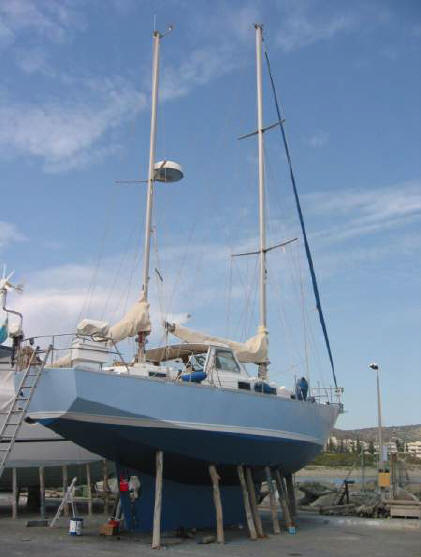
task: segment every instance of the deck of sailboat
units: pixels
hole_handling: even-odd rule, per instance
[[[256,467],[271,466],[282,467],[286,473],[295,471],[307,463],[320,451],[339,412],[339,407],[333,404],[322,404],[236,389],[229,389],[186,382],[181,383],[158,378],[69,368],[65,369],[46,369],[31,404],[29,417],[104,457],[147,473],[152,473],[156,450],[163,450],[166,455],[166,474],[169,479],[193,482],[208,481],[208,462],[216,462],[226,471],[226,481],[234,477],[235,465],[246,464]]]

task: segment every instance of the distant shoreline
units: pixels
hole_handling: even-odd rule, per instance
[[[350,471],[350,467],[336,466],[320,466],[310,465],[298,471],[295,475],[296,481],[324,481],[337,483],[347,477]],[[407,469],[411,483],[421,483],[421,465],[408,465]],[[375,480],[377,473],[377,468],[365,466],[364,473],[365,481],[370,481]],[[361,481],[362,471],[360,465],[353,468],[348,480],[349,479],[360,482]]]

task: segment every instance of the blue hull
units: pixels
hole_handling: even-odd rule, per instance
[[[191,483],[209,483],[208,463],[216,463],[226,484],[237,482],[235,467],[242,463],[258,469],[267,465],[278,467],[285,473],[293,473],[307,464],[320,452],[335,422],[339,409],[334,405],[323,405],[250,392],[216,388],[190,384],[182,384],[147,378],[86,371],[78,369],[49,369],[44,372],[31,404],[29,416],[63,436],[104,457],[149,474],[154,472],[156,450],[163,450],[165,454],[164,474],[167,479]]]

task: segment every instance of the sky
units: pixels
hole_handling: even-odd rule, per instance
[[[171,23],[175,29],[162,39],[157,149],[157,160],[170,159],[183,164],[185,179],[173,185],[156,184],[150,299],[154,327],[150,344],[162,341],[161,320],[167,318],[214,334],[242,340],[255,334],[258,323],[256,257],[231,258],[231,254],[254,249],[258,246],[257,181],[257,143],[254,137],[240,141],[236,138],[256,129],[255,22],[263,23],[265,41],[282,107],[339,382],[344,388],[345,414],[337,421],[340,428],[374,426],[377,418],[375,375],[367,367],[373,360],[380,364],[385,425],[421,424],[421,138],[421,5],[417,0],[344,2],[301,1],[107,0],[5,0],[0,3],[0,162],[1,170],[0,259],[24,286],[24,294],[9,294],[9,306],[23,311],[26,335],[72,332],[81,317],[117,321],[139,294],[142,272],[145,184],[116,184],[117,180],[144,180],[147,175],[153,25],[163,33]],[[268,245],[298,237],[297,241],[268,255],[268,322],[272,379],[292,388],[295,375],[309,374],[312,385],[333,383],[317,316],[279,128],[265,133]],[[264,119],[267,126],[277,120],[266,71],[264,75]],[[135,347],[129,342],[124,348],[126,355]]]

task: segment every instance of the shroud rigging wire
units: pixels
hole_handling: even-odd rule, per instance
[[[332,370],[335,387],[337,386],[334,363],[325,321],[321,305],[320,295],[312,257],[308,241],[300,202],[296,185],[295,177],[292,164],[284,125],[281,113],[274,81],[272,73],[267,49],[265,45],[265,57],[276,109],[278,117],[282,139],[288,163],[293,191],[300,223],[303,235],[305,249],[308,263],[312,280],[313,289],[320,321]]]

